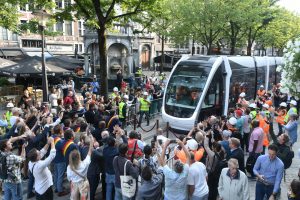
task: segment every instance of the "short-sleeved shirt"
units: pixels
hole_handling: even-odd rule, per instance
[[[199,198],[204,196],[205,195],[209,193],[207,182],[206,180],[207,174],[206,168],[204,164],[200,162],[195,162],[189,167],[189,171],[187,180],[187,184],[195,186],[195,190],[194,191],[193,196],[199,197]]]
[[[258,127],[256,128],[255,128],[251,134],[249,141],[249,152],[252,152],[253,151],[254,141],[257,140],[258,142],[258,143],[255,153],[261,153],[263,151],[263,147],[264,133],[262,128]]]
[[[187,198],[187,178],[189,170],[189,167],[186,163],[182,172],[180,174],[171,169],[166,165],[164,166],[163,171],[163,172],[165,176],[165,199],[172,200],[186,200]]]
[[[4,180],[4,182],[15,183],[20,183],[22,182],[21,177],[21,164],[25,159],[23,157],[19,156],[9,153],[10,154],[6,157],[6,161],[8,170],[8,178]]]

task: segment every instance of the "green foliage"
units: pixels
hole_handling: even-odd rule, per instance
[[[0,77],[0,87],[11,85],[11,83],[9,82],[7,77]]]

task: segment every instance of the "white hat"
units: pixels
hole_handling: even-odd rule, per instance
[[[297,102],[295,100],[291,100],[290,103],[291,104],[295,106],[297,105]]]
[[[262,106],[267,109],[269,108],[269,105],[267,104],[263,104]]]
[[[148,94],[148,92],[144,92],[143,95],[147,96]]]
[[[125,99],[129,99],[128,95],[124,95],[123,98]]]
[[[240,96],[241,97],[245,97],[246,95],[244,92],[240,93],[239,97]]]
[[[282,102],[282,104],[281,102],[279,106],[283,107],[287,107],[287,104],[284,102]]]
[[[9,108],[13,108],[14,107],[13,103],[9,102],[6,107]]]
[[[247,107],[252,108],[257,108],[256,104],[254,103],[252,103]]]
[[[232,133],[230,130],[223,130],[222,135],[225,137],[230,137]]]
[[[260,85],[260,88],[264,88],[264,86],[262,85]]]
[[[116,87],[114,87],[113,90],[114,92],[118,92],[118,88]]]
[[[228,120],[229,124],[230,124],[234,126],[235,124],[236,126],[237,120],[235,117],[232,117]]]
[[[189,149],[194,151],[198,149],[198,144],[196,140],[195,139],[192,139],[188,140],[186,145],[188,148]]]

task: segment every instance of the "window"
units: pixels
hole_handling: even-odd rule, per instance
[[[22,24],[26,24],[27,22],[27,20],[20,20],[21,25]]]
[[[65,21],[64,25],[65,23],[65,35],[70,36],[72,35],[72,22],[70,21]]]
[[[57,22],[56,25],[56,31],[59,32],[63,32],[63,23],[61,22]]]
[[[55,0],[55,5],[56,3],[57,8],[63,8],[63,5],[62,0]]]
[[[22,47],[33,48],[41,48],[42,46],[42,41],[40,40],[24,40],[26,39],[22,40]]]
[[[20,11],[26,11],[26,4],[20,4],[19,7]]]
[[[12,41],[17,41],[18,39],[18,34],[14,33],[12,35]]]
[[[83,52],[83,45],[81,44],[79,44],[79,48],[78,52]]]
[[[2,27],[0,27],[0,40],[8,40],[8,30]]]
[[[71,4],[71,0],[64,0],[64,8],[69,7]]]
[[[79,36],[83,36],[85,31],[84,22],[82,21],[78,21],[79,32]]]

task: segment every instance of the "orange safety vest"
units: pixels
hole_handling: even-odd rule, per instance
[[[285,109],[283,109],[279,111],[279,114],[276,118],[276,122],[282,125],[286,124],[285,123],[285,120],[284,122],[287,113]]]
[[[258,96],[260,97],[265,95],[265,90],[260,91],[262,90],[258,90],[257,93]]]
[[[129,139],[128,142],[128,146],[127,159],[131,160],[131,158],[134,150],[134,158],[140,158],[144,155],[143,154],[142,150],[138,147],[137,140],[138,139]],[[136,145],[135,151],[134,149],[135,143]]]
[[[266,119],[264,119],[259,113],[257,116],[257,120],[259,120],[259,127],[263,129],[264,133],[264,135],[263,146],[268,147],[270,142],[269,141],[268,137],[269,131],[270,126],[269,125],[266,121]]]
[[[177,150],[175,151],[175,155],[182,163],[186,163],[187,159],[184,151],[182,150]],[[204,148],[199,148],[199,149],[195,151],[190,151],[194,153],[195,162],[196,161],[200,161],[202,159],[204,152]]]

